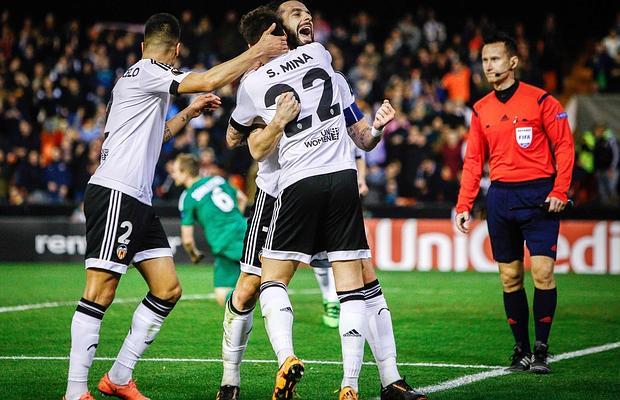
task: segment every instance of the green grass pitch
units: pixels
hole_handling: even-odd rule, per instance
[[[512,338],[504,316],[499,278],[496,274],[420,272],[380,272],[379,276],[392,313],[400,363],[428,363],[432,365],[400,365],[400,372],[415,387],[435,386],[468,375],[494,371],[492,367],[506,365],[511,352]],[[70,304],[80,298],[85,275],[80,265],[0,264],[0,399],[60,399],[64,392],[68,363],[67,359],[12,359],[13,356],[42,357],[67,357],[70,345],[70,323],[75,307]],[[203,296],[212,292],[212,271],[209,267],[183,266],[178,267],[186,299],[181,301],[166,322],[154,344],[144,355],[145,359],[167,358],[186,360],[140,361],[134,373],[141,391],[153,399],[214,399],[220,382],[221,364],[210,360],[220,358],[222,308]],[[620,347],[554,362],[552,375],[513,374],[488,378],[474,383],[435,391],[428,396],[433,399],[620,399]],[[620,341],[620,276],[559,275],[558,280],[559,303],[550,341],[550,350],[557,355]],[[291,283],[291,297],[295,311],[294,339],[297,355],[306,360],[340,361],[338,330],[330,330],[321,324],[321,300],[312,272],[303,268]],[[96,398],[104,398],[95,389],[96,382],[110,366],[127,332],[134,308],[148,290],[136,270],[131,270],[120,282],[117,299],[136,299],[111,305],[104,320],[97,355],[90,376],[90,386]],[[245,359],[258,361],[242,364],[242,399],[270,399],[276,365],[271,347],[267,339],[260,313],[256,310],[254,326]],[[309,362],[306,366],[306,375],[297,388],[300,399],[336,399],[341,377],[341,365]],[[360,382],[361,399],[378,399],[380,383],[375,365],[364,365]],[[26,310],[6,309],[12,306],[63,301],[59,306]],[[526,283],[531,303],[533,287],[529,275]],[[372,361],[372,355],[367,347],[365,360]],[[458,364],[462,367],[434,364]]]

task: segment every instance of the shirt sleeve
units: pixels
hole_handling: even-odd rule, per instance
[[[347,127],[349,127],[364,118],[364,115],[355,102],[355,97],[352,89],[343,74],[337,71],[334,75],[334,84],[339,88],[340,98]]]
[[[179,203],[179,209],[181,217],[181,225],[187,226],[187,225],[191,226],[195,224],[194,211],[194,202],[190,199],[192,198],[187,196],[187,191],[184,191],[180,198]]]
[[[245,86],[242,82],[238,89],[237,94],[236,106],[232,113],[229,121],[230,125],[238,131],[246,135],[249,135],[252,129],[253,123],[257,115],[256,108]]]
[[[164,93],[176,95],[178,94],[178,87],[182,80],[189,75],[190,72],[183,72],[178,69],[162,63],[152,60],[151,63],[144,66],[145,71],[141,75],[141,86],[144,91],[148,93]]]
[[[458,198],[456,209],[457,214],[466,211],[471,211],[474,202],[479,190],[483,167],[487,157],[488,150],[477,112],[474,110],[471,121],[468,138]]]
[[[568,121],[567,113],[563,109],[561,105],[556,99],[551,96],[547,96],[543,101],[541,105],[541,111],[544,129],[550,142],[556,165],[556,174],[554,186],[549,195],[564,201],[568,201],[568,191],[570,186],[575,155],[573,138]]]

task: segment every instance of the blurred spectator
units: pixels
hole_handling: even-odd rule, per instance
[[[60,147],[53,147],[51,153],[51,161],[44,171],[44,183],[46,187],[48,197],[51,202],[61,202],[67,199],[67,196],[69,192],[69,186],[71,182],[71,176],[67,165],[62,158]]]
[[[442,85],[447,91],[448,95],[448,99],[452,101],[465,103],[470,100],[470,81],[471,73],[468,67],[463,65],[459,59],[457,59],[452,62],[452,67],[451,71],[443,76],[442,81]]]
[[[464,25],[447,27],[435,10],[420,8],[384,21],[362,9],[341,20],[318,10],[313,11],[315,40],[324,43],[332,55],[333,66],[347,76],[360,108],[371,123],[376,109],[384,98],[389,98],[398,111],[398,117],[385,128],[385,139],[367,156],[369,193],[364,204],[411,204],[422,201],[450,200],[462,161],[462,150],[471,113],[469,106],[489,91],[479,60],[483,31],[491,24],[486,17],[464,17]],[[21,204],[34,201],[81,201],[85,184],[98,165],[106,111],[112,85],[140,56],[141,27],[122,23],[98,23],[91,26],[75,17],[61,18],[48,12],[42,20],[28,17],[17,19],[5,10],[0,21],[0,201]],[[229,116],[235,104],[235,86],[230,85],[218,91],[223,107],[215,113],[194,119],[184,132],[163,146],[154,184],[155,198],[172,201],[177,194],[169,179],[168,161],[180,151],[191,151],[201,159],[201,174],[223,174],[235,180],[237,186],[251,188],[252,170],[256,168],[246,149],[227,150],[224,139]],[[247,47],[238,32],[238,13],[232,10],[215,20],[188,9],[180,14],[183,42],[178,66],[204,70],[217,64],[220,60],[235,56]],[[557,88],[564,79],[562,65],[565,60],[559,19],[549,15],[537,37],[526,31],[523,20],[513,26],[520,59],[520,77],[528,82],[544,84],[549,89]],[[605,37],[597,38],[596,52],[586,57],[599,91],[620,90],[619,34],[620,14]],[[586,182],[575,178],[575,190],[590,195],[595,184],[595,160],[602,161],[607,142],[596,139],[593,131],[591,137],[584,134],[576,176],[583,176]],[[173,113],[188,104],[188,96],[179,96],[171,102],[169,112]],[[595,157],[596,144],[600,155]]]
[[[612,131],[607,128],[605,124],[597,123],[593,129],[596,140],[594,151],[594,164],[597,180],[599,197],[601,202],[606,205],[616,204],[618,196],[617,190],[618,178],[618,167],[620,158],[620,154],[618,146],[618,141]]]
[[[31,202],[36,203],[46,202],[47,196],[44,191],[44,178],[43,169],[40,165],[40,159],[38,151],[33,149],[29,151],[26,159],[23,159],[17,167],[15,178],[15,185]]]

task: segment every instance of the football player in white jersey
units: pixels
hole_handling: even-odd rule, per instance
[[[367,314],[371,328],[367,337],[379,368],[382,384],[381,399],[424,399],[423,395],[413,390],[400,376],[396,367],[396,352],[390,315],[373,267],[369,259],[364,259],[364,298]],[[305,6],[297,1],[276,2],[273,8],[278,10],[288,28],[289,47],[312,42],[312,24]],[[265,130],[255,130],[248,139],[251,153],[255,158],[262,157],[274,147],[273,143],[279,139],[282,130],[275,118]],[[340,75],[334,80],[345,94],[342,99],[348,128],[358,132],[371,129],[365,121],[361,119],[363,115],[354,103],[354,99],[345,78]],[[362,153],[355,146],[354,151],[358,169],[358,189],[362,196],[367,190],[364,179],[365,163]],[[238,144],[243,135],[230,125],[227,138],[232,145]],[[288,93],[280,97],[277,109],[280,113],[281,103],[285,104],[293,97]],[[238,387],[222,387],[220,393],[238,394]],[[238,342],[236,348],[245,348],[245,343]],[[233,399],[238,397],[223,395],[222,399]],[[234,326],[230,322],[236,320],[233,313],[228,324]],[[298,18],[297,25],[293,21],[297,15],[305,18]],[[346,397],[348,390],[341,392],[341,397]],[[226,384],[226,372],[221,384]],[[232,335],[235,339],[240,340],[240,335]],[[245,292],[249,295],[253,292],[246,288]],[[316,267],[314,271],[326,271]],[[226,345],[222,352],[226,355]],[[234,124],[234,113],[231,122]],[[315,260],[314,264],[321,260]],[[226,332],[224,344],[226,344]]]
[[[132,372],[139,358],[156,337],[163,322],[181,296],[181,289],[176,273],[171,250],[161,224],[151,205],[153,174],[163,141],[180,131],[189,120],[201,114],[203,110],[218,107],[221,101],[213,94],[199,96],[192,104],[166,123],[165,118],[171,94],[205,92],[224,86],[251,68],[256,67],[258,61],[267,55],[275,56],[288,50],[284,39],[269,34],[274,26],[263,33],[257,50],[250,49],[239,56],[204,73],[182,72],[171,66],[178,55],[180,33],[179,22],[173,15],[163,13],[154,15],[146,21],[142,59],[128,69],[115,85],[109,103],[100,165],[90,180],[86,190],[85,205],[87,245],[85,258],[86,274],[86,285],[71,324],[71,347],[67,389],[65,395],[66,400],[89,400],[94,398],[88,390],[87,379],[99,340],[100,325],[107,307],[112,303],[118,283],[130,263],[134,264],[148,284],[149,291],[134,313],[129,332],[111,369],[100,381],[98,387],[102,393],[124,399],[147,399],[138,390],[132,377]]]

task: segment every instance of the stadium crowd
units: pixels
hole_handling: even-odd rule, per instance
[[[346,74],[361,107],[369,118],[383,97],[389,98],[397,110],[397,118],[385,128],[385,140],[367,156],[369,193],[365,199],[366,204],[410,205],[419,202],[455,202],[472,104],[490,90],[483,75],[479,59],[487,20],[468,18],[463,26],[446,26],[432,9],[420,8],[415,12],[401,16],[387,31],[368,12],[360,11],[345,21],[328,19],[318,11],[313,15],[315,39],[325,45],[332,54],[334,67]],[[86,26],[76,18],[61,22],[51,12],[40,22],[29,17],[16,19],[6,10],[0,16],[0,204],[81,202],[87,181],[98,165],[108,98],[116,79],[140,57],[142,26],[122,23],[102,23]],[[169,174],[174,157],[181,152],[191,152],[200,158],[202,174],[225,174],[238,187],[251,193],[255,168],[246,149],[229,151],[225,145],[225,133],[229,115],[235,103],[235,87],[229,86],[217,92],[223,102],[221,110],[192,121],[183,134],[164,144],[155,178],[155,202],[176,201],[182,188],[175,186]],[[577,155],[574,189],[580,202],[596,201],[618,205],[618,142],[613,132],[600,123],[589,131],[576,133]],[[203,70],[237,55],[246,47],[238,31],[239,14],[232,10],[217,24],[206,15],[195,15],[187,9],[180,16],[182,31],[181,67]],[[548,15],[540,35],[532,37],[521,22],[511,32],[517,40],[520,60],[518,78],[554,93],[561,92],[566,60],[561,48],[561,33],[554,15]],[[599,38],[589,64],[599,91],[620,91],[620,16],[605,38]],[[189,98],[180,96],[170,107],[169,117],[189,103]]]

